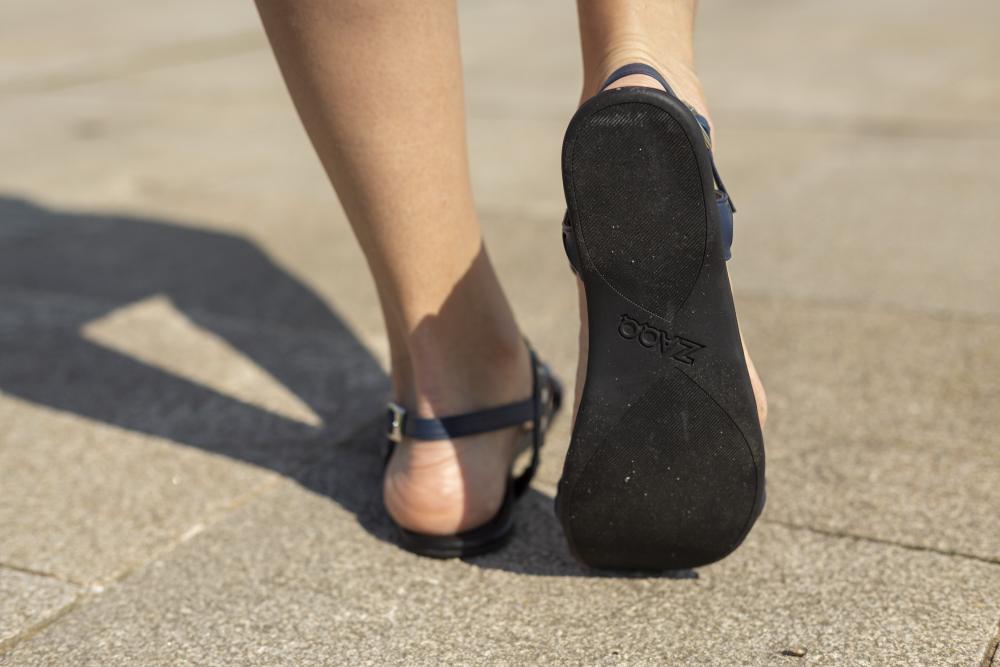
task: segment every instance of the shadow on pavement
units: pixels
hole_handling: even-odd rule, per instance
[[[360,524],[377,538],[391,542],[391,527],[381,506],[382,408],[389,386],[383,369],[329,307],[312,291],[269,259],[255,244],[239,236],[155,219],[51,209],[20,198],[0,197],[0,390],[15,397],[274,470],[331,499],[356,515]],[[154,296],[165,297],[190,321],[216,335],[272,375],[323,419],[319,427],[272,413],[84,338],[81,327],[110,313]],[[532,489],[519,506],[518,533],[506,550],[469,561],[481,567],[548,576],[601,576],[576,564],[565,546],[549,497]],[[675,578],[694,578],[692,571],[665,575]]]

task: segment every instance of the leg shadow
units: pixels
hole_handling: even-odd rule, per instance
[[[389,384],[382,368],[337,316],[316,294],[270,260],[256,245],[242,237],[152,218],[57,210],[20,198],[0,197],[0,391],[25,400],[131,430],[160,437],[277,471],[316,493],[327,496],[352,513],[368,532],[389,542],[393,532],[382,507],[380,489],[384,432],[383,407]],[[273,376],[323,420],[320,426],[310,425],[245,402],[88,340],[81,332],[86,325],[110,313],[154,296],[164,297],[189,320],[219,337]],[[577,564],[566,548],[549,497],[532,489],[519,506],[518,534],[506,549],[468,562],[487,568],[550,576],[602,576]],[[695,575],[689,572],[665,575],[687,579]]]

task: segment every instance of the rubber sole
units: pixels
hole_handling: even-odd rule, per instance
[[[557,512],[574,556],[589,566],[608,569],[666,570],[701,566],[726,556],[742,542],[762,509],[764,497],[764,453],[756,406],[743,352],[719,232],[710,157],[698,125],[685,105],[661,91],[645,88],[623,88],[599,94],[578,110],[567,131],[563,151],[564,186],[588,305],[589,356],[581,402],[557,495]]]
[[[422,556],[441,559],[462,558],[477,556],[496,551],[508,543],[514,532],[514,507],[516,500],[509,486],[500,509],[496,515],[485,524],[461,533],[450,535],[431,535],[410,531],[395,524],[397,544],[406,550]]]

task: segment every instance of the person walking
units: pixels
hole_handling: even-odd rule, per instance
[[[731,249],[733,205],[712,157],[712,123],[694,65],[695,0],[578,0],[584,82],[580,107],[568,126],[563,151],[563,176],[568,206],[562,237],[580,288],[581,329],[573,433],[556,499],[557,512],[573,554],[596,568],[660,570],[698,566],[722,558],[740,544],[763,508],[765,394],[740,337],[725,263]],[[392,399],[386,430],[392,446],[384,474],[383,498],[402,547],[430,557],[465,557],[500,548],[512,532],[514,503],[531,481],[548,425],[563,403],[563,387],[524,339],[484,245],[473,202],[468,165],[457,11],[454,0],[257,0],[258,10],[298,113],[349,219],[375,282],[390,344]],[[514,478],[512,462],[522,447],[531,447],[532,463]]]

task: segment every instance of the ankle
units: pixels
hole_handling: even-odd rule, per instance
[[[392,343],[393,384],[396,400],[423,416],[444,416],[527,398],[530,391],[530,369],[527,350],[512,312],[485,251],[481,246],[473,261],[456,277],[424,276],[410,279],[407,291],[388,291],[394,296],[386,302],[386,321]]]
[[[435,332],[423,331],[412,340],[410,348],[411,382],[405,393],[409,395],[409,405],[419,414],[426,416],[442,416],[495,406],[525,398],[530,390],[530,374],[527,348],[516,327],[507,331],[466,329]]]
[[[694,107],[703,115],[707,115],[707,106],[701,84],[695,69],[692,54],[681,50],[675,53],[654,53],[649,49],[639,45],[627,45],[610,50],[600,61],[586,73],[581,103],[598,92],[604,81],[613,73],[622,66],[633,63],[644,63],[651,66],[662,74],[678,97]],[[640,75],[633,75],[622,79],[620,83],[613,84],[612,88],[622,85],[640,85],[658,88],[662,88],[654,79]]]

